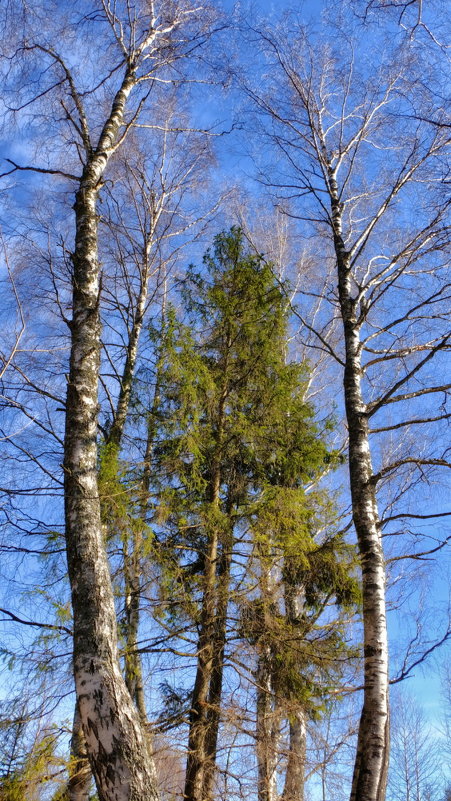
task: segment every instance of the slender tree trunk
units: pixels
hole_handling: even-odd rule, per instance
[[[220,533],[217,524],[213,523],[209,528],[209,541],[205,561],[204,584],[197,655],[197,667],[189,719],[188,751],[184,795],[185,801],[203,801],[204,773],[208,760],[209,698],[215,663],[215,617],[217,602],[217,571],[219,540]],[[224,366],[224,384],[218,407],[216,438],[216,444],[211,473],[209,499],[212,511],[219,510],[221,478],[221,458],[225,405],[227,394],[227,355]]]
[[[205,567],[203,596],[198,647],[197,667],[189,719],[189,728],[188,751],[184,797],[188,801],[202,801],[203,775],[207,759],[208,701],[214,661],[214,619],[216,603],[216,569],[218,549],[218,531],[216,525],[211,532]]]
[[[80,716],[78,709],[78,705],[76,703],[72,730],[70,764],[69,769],[69,779],[67,787],[67,797],[68,801],[88,801],[92,775],[88,759],[85,739],[83,734]]]
[[[125,680],[131,696],[135,703],[139,713],[142,724],[146,728],[149,742],[151,742],[146,709],[141,657],[138,651],[138,640],[140,613],[141,581],[141,561],[143,541],[143,529],[138,529],[132,531],[130,540],[131,551],[124,554],[125,594],[125,607],[127,623],[126,638]],[[155,441],[156,429],[156,418],[160,403],[160,372],[157,367],[157,373],[153,400],[147,427],[146,449],[144,459],[144,466],[141,484],[139,502],[140,514],[143,528],[148,508],[151,476],[151,459]],[[135,362],[133,362],[132,377],[134,373]]]
[[[115,444],[119,448],[121,442],[129,408],[138,353],[138,347],[144,319],[148,294],[148,279],[147,256],[145,248],[143,254],[143,270],[141,278],[141,284],[128,342],[124,367],[121,380],[120,390],[112,426],[107,441]]]
[[[277,768],[279,753],[280,727],[280,713],[273,683],[273,672],[274,668],[271,645],[263,644],[258,656],[258,662],[256,676],[256,748],[258,779],[257,790],[257,801],[277,801],[278,797],[277,788]],[[260,542],[257,547],[260,559],[260,589],[264,612],[264,619],[262,636],[265,640],[265,628],[270,632],[272,625],[273,609],[275,605],[275,579],[273,574],[274,566],[272,535],[270,532],[266,542]]]
[[[298,709],[292,713],[289,725],[289,750],[282,801],[304,801],[305,770],[306,752],[306,716],[304,710]]]
[[[300,706],[290,711],[289,732],[289,751],[283,792],[281,801],[304,801],[305,770],[306,754],[306,740],[307,730],[305,710]],[[285,586],[284,596],[287,618],[292,625],[298,620],[302,611],[304,594],[302,586],[292,587]]]
[[[388,664],[388,653],[385,600],[385,569],[373,475],[368,429],[367,409],[363,400],[361,384],[361,349],[357,302],[352,295],[351,271],[349,255],[346,251],[342,235],[341,209],[335,176],[331,169],[329,175],[335,250],[337,259],[339,298],[343,323],[345,347],[344,394],[349,436],[349,466],[353,516],[358,542],[362,568],[363,617],[364,633],[364,702],[360,722],[351,796],[351,801],[385,801],[389,753]]]
[[[203,776],[202,801],[212,801],[213,795],[213,787],[216,767],[217,747],[220,719],[224,666],[224,658],[227,629],[227,612],[229,596],[231,561],[231,535],[222,542],[222,553],[219,570],[218,600],[215,619],[215,627],[212,671],[208,701],[206,748],[206,759]],[[227,512],[231,512],[230,506]]]
[[[138,710],[142,725],[146,728],[148,723],[146,710],[141,659],[138,650],[138,638],[140,614],[141,579],[141,566],[142,536],[141,531],[133,531],[130,535],[130,540],[124,546],[125,601],[125,615],[126,619],[125,648],[125,681],[131,697],[135,703]],[[130,552],[126,549],[128,545],[132,546]]]
[[[126,619],[125,650],[125,681],[131,697],[134,701],[138,710],[142,725],[146,728],[148,723],[145,701],[141,659],[138,650],[138,639],[140,616],[142,535],[141,529],[133,529],[124,547],[125,615]],[[147,269],[144,269],[131,332],[127,348],[127,352],[115,416],[108,439],[119,451],[128,414],[138,352],[139,339],[141,334],[148,293]],[[146,514],[150,482],[150,458],[153,445],[153,430],[148,428],[145,462],[140,499],[140,513],[143,521]],[[158,387],[155,388],[154,405],[158,396]],[[148,254],[144,253],[143,257],[145,264]],[[157,411],[153,408],[152,413]]]
[[[155,772],[139,717],[119,669],[116,618],[110,573],[102,532],[97,477],[97,437],[98,381],[100,341],[99,296],[100,291],[97,246],[97,194],[106,165],[122,121],[126,101],[136,79],[130,67],[113,102],[111,114],[102,131],[97,149],[85,166],[75,202],[75,237],[70,367],[67,394],[64,462],[66,543],[74,622],[74,675],[80,714],[88,755],[101,801],[136,801],[143,799],[157,799]]]
[[[268,645],[259,657],[259,662],[256,679],[257,690],[256,707],[256,748],[258,777],[257,792],[258,801],[277,801],[278,797],[277,788],[277,773],[279,734],[279,716],[272,684],[271,654]]]

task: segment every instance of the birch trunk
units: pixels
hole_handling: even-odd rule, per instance
[[[342,235],[341,210],[337,185],[333,171],[329,169],[329,177],[335,250],[337,262],[339,299],[343,325],[345,349],[344,394],[349,437],[349,465],[353,518],[358,540],[362,571],[364,646],[364,702],[360,720],[357,749],[350,801],[385,801],[389,753],[388,660],[385,597],[385,567],[379,525],[380,520],[377,505],[369,440],[367,410],[363,398],[361,384],[361,349],[357,302],[352,295],[350,257],[346,250]]]
[[[306,711],[299,705],[295,710],[290,710],[289,733],[289,751],[285,777],[285,781],[281,801],[304,801],[305,770],[306,756],[306,738],[307,734]],[[296,587],[284,585],[284,595],[287,618],[290,624],[294,624],[300,617],[304,604],[305,591],[301,584]]]
[[[142,725],[146,728],[148,723],[145,701],[141,659],[138,650],[138,639],[140,616],[141,576],[141,559],[143,534],[140,529],[134,529],[124,547],[125,610],[126,622],[125,680],[131,697],[134,701],[138,710]],[[122,376],[119,396],[114,419],[108,439],[119,451],[128,414],[138,353],[139,341],[142,329],[148,294],[148,268],[147,263],[148,255],[145,248],[143,255],[143,269],[139,294],[127,348],[127,353]],[[140,511],[142,522],[146,517],[150,482],[150,461],[154,437],[153,427],[149,424],[146,448],[145,462],[140,497]],[[157,381],[151,415],[156,415],[158,404],[158,382]]]
[[[125,363],[121,381],[119,396],[112,426],[107,440],[119,448],[121,442],[129,407],[138,352],[138,346],[144,318],[145,306],[147,298],[147,286],[142,286],[139,296],[137,309],[134,318],[132,328],[127,346],[127,351]]]
[[[79,710],[89,759],[101,801],[136,801],[143,799],[157,799],[155,772],[139,717],[119,669],[115,607],[108,562],[102,534],[97,477],[97,426],[100,335],[99,300],[99,273],[97,239],[97,197],[103,174],[122,124],[126,101],[135,83],[134,70],[130,65],[114,99],[110,115],[101,133],[97,148],[87,161],[76,196],[75,209],[75,236],[70,368],[67,392],[65,445],[64,458],[66,543],[74,622],[74,674]]]
[[[282,797],[282,801],[304,801],[305,768],[306,754],[306,716],[304,710],[299,709],[292,713],[289,726],[289,750],[284,787]]]
[[[133,532],[131,553],[125,554],[125,607],[127,623],[125,666],[125,679],[128,690],[137,707],[143,727],[147,725],[147,720],[141,662],[137,653],[137,641],[139,622],[140,572],[139,555],[141,551],[141,537],[139,532]],[[148,291],[147,280],[147,271],[145,270],[138,298],[136,310],[127,348],[127,352],[115,414],[108,441],[114,444],[119,450],[127,417],[138,350],[139,338],[141,333]],[[71,761],[76,767],[75,773],[70,776],[68,787],[70,801],[88,801],[91,775],[78,707],[76,701],[71,746]]]
[[[279,730],[279,722],[274,693],[272,685],[271,658],[270,649],[266,645],[264,652],[260,654],[257,672],[256,727],[256,746],[258,781],[257,788],[257,795],[258,801],[277,801],[278,797],[277,788],[277,773]]]

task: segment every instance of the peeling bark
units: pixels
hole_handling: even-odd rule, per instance
[[[139,622],[140,572],[141,536],[138,532],[133,532],[132,552],[125,555],[125,603],[127,623],[125,667],[125,681],[131,696],[137,707],[142,725],[147,726],[147,722],[141,663],[137,650],[137,641]],[[137,306],[127,348],[127,352],[116,410],[108,441],[119,449],[127,417],[137,357],[139,340],[143,323],[144,312],[147,296],[147,272],[145,272],[137,302]],[[91,775],[78,707],[76,701],[71,749],[71,759],[77,766],[74,776],[71,775],[68,788],[70,801],[88,801]]]

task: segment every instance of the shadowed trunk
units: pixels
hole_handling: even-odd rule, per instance
[[[218,551],[220,542],[220,532],[216,522],[209,526],[208,534],[209,538],[205,560],[202,606],[197,654],[197,667],[189,719],[188,753],[185,782],[184,798],[188,801],[203,801],[204,773],[208,762],[209,748],[208,738],[210,709],[209,704],[209,697],[215,669],[215,637],[217,630],[216,612],[218,595],[217,574]],[[209,495],[209,501],[212,510],[219,510],[221,479],[221,460],[225,407],[227,395],[227,355],[224,362],[224,384],[218,406],[215,452],[212,461]]]
[[[210,686],[213,672],[214,654],[214,644],[216,581],[216,567],[218,544],[218,532],[215,528],[211,533],[208,551],[206,555],[206,562],[204,580],[204,588],[198,646],[197,668],[189,719],[188,753],[184,796],[187,801],[202,801],[203,774],[207,759],[208,702]]]
[[[277,785],[277,767],[279,758],[280,728],[281,713],[277,696],[274,687],[274,656],[271,642],[265,642],[266,636],[273,629],[273,617],[276,606],[275,601],[276,580],[274,575],[273,540],[272,534],[269,533],[267,541],[258,542],[258,551],[260,559],[260,589],[264,612],[263,618],[262,635],[263,642],[258,657],[256,676],[256,749],[258,778],[257,793],[257,801],[278,801]]]
[[[259,661],[256,678],[256,748],[258,777],[257,792],[258,801],[278,801],[277,783],[278,748],[280,735],[279,727],[280,717],[277,707],[277,702],[272,684],[272,672],[270,646],[265,646],[264,652],[259,655]]]
[[[229,596],[232,536],[222,543],[223,552],[220,563],[219,573],[218,599],[215,622],[214,649],[212,671],[208,701],[206,748],[206,761],[204,769],[202,795],[202,801],[210,801],[213,797],[213,789],[216,767],[217,745],[219,730],[224,666],[224,657],[227,629],[227,612]]]
[[[306,711],[300,706],[290,711],[289,728],[289,751],[285,777],[285,781],[281,801],[304,801],[307,726],[306,721]],[[299,619],[303,609],[304,589],[301,584],[294,587],[285,585],[284,595],[287,619],[290,624],[294,624]]]
[[[86,744],[82,729],[78,707],[76,704],[72,731],[69,773],[69,779],[67,787],[67,801],[88,801],[92,775],[87,755]]]
[[[289,726],[289,750],[284,787],[282,797],[282,801],[304,801],[305,768],[306,754],[306,717],[305,712],[301,709],[292,713]]]

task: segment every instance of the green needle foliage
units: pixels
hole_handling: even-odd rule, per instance
[[[294,696],[313,711],[324,692],[320,682],[345,648],[343,626],[329,612],[333,602],[348,611],[359,601],[359,587],[353,576],[355,553],[333,529],[334,505],[323,491],[304,488],[313,485],[339,458],[326,447],[328,422],[318,427],[313,406],[304,400],[309,365],[290,362],[287,350],[289,315],[286,295],[264,258],[248,250],[240,228],[233,228],[216,236],[213,248],[206,252],[201,270],[190,266],[183,288],[181,316],[170,307],[161,330],[152,332],[160,355],[158,370],[161,392],[154,449],[156,558],[161,566],[161,612],[166,624],[179,628],[181,619],[200,621],[205,589],[206,556],[215,536],[217,540],[215,604],[219,604],[221,574],[228,568],[238,539],[247,556],[247,569],[255,588],[245,600],[233,595],[241,619],[240,636],[258,652],[270,651],[277,692],[289,700]],[[302,596],[302,613],[288,614],[284,595]],[[260,577],[273,573],[277,587],[271,586]],[[230,577],[243,581],[237,566]]]

